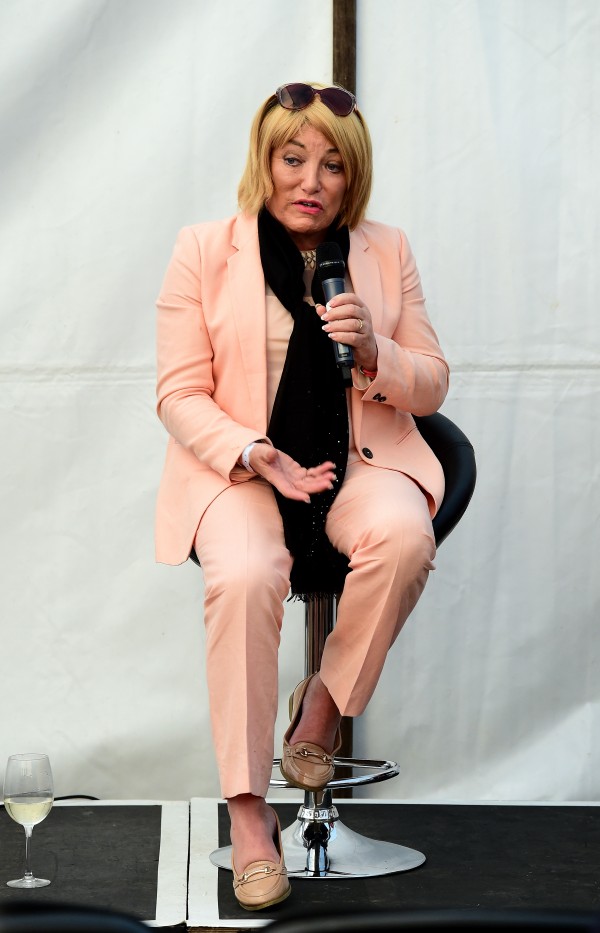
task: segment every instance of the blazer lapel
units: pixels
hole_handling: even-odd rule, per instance
[[[350,233],[350,248],[348,262],[348,268],[354,293],[361,298],[371,313],[373,327],[376,332],[380,329],[383,315],[381,276],[379,266],[376,257],[360,227]]]
[[[370,311],[374,331],[377,332],[380,328],[383,317],[383,298],[380,269],[374,251],[370,249],[369,244],[362,230],[358,227],[350,236],[350,250],[348,260],[348,269],[351,279],[354,293],[359,296]],[[354,443],[359,448],[360,443],[363,409],[360,392],[350,392],[350,410]]]
[[[228,260],[228,271],[233,315],[238,335],[243,374],[245,375],[252,408],[251,416],[253,425],[264,435],[267,427],[267,371],[266,348],[266,311],[265,284],[260,255],[256,218],[241,214],[236,219],[232,244],[237,251]]]

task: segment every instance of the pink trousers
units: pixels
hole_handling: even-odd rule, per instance
[[[274,730],[278,698],[278,647],[292,560],[284,542],[282,523],[270,484],[260,478],[229,487],[217,497],[203,515],[194,544],[204,573],[207,671],[212,730],[223,795],[226,799],[246,792],[265,797],[272,769]],[[350,558],[350,569],[338,607],[336,626],[326,642],[319,673],[342,715],[356,716],[363,712],[375,688],[388,651],[423,590],[435,555],[435,544],[427,500],[420,488],[404,474],[371,466],[360,460],[348,465],[346,476],[327,518],[326,533],[335,547]],[[299,668],[298,682],[304,672]]]

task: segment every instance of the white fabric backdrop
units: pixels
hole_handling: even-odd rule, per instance
[[[2,337],[0,352],[2,627],[0,756],[35,748],[51,754],[59,793],[82,792],[111,797],[172,798],[218,794],[204,686],[200,572],[190,564],[175,569],[153,564],[152,519],[166,436],[154,415],[154,301],[179,226],[233,212],[251,117],[261,101],[283,80],[331,80],[331,6],[318,0],[296,7],[273,0],[5,0],[0,8],[0,282]],[[599,332],[593,314],[599,289],[600,231],[598,217],[600,6],[590,0],[358,0],[358,98],[374,136],[377,175],[370,215],[406,228],[422,272],[430,312],[453,369],[452,389],[444,411],[466,431],[476,447],[480,480],[470,510],[438,555],[438,569],[391,654],[377,694],[355,729],[357,754],[401,759],[402,777],[368,791],[371,795],[420,798],[595,799],[600,789],[597,535],[598,483]],[[280,735],[284,728],[285,696],[302,675],[303,609],[288,603],[282,652]]]

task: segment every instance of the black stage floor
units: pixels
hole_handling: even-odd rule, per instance
[[[600,908],[600,808],[592,805],[426,804],[349,803],[340,800],[337,805],[344,824],[365,835],[414,848],[426,854],[426,863],[411,871],[385,876],[354,879],[293,879],[293,893],[284,903],[260,914],[262,919],[286,916],[301,908],[359,907],[364,908],[526,908],[591,910]],[[220,919],[247,919],[249,914],[238,907],[233,897],[230,872],[219,870],[218,897]],[[283,827],[294,821],[299,807],[295,804],[275,804]],[[228,822],[224,804],[219,805],[219,845],[228,845]]]
[[[161,806],[88,806],[82,805],[75,807],[55,807],[44,822],[34,828],[32,839],[32,870],[36,876],[50,880],[50,886],[27,891],[6,887],[7,880],[21,877],[24,868],[25,836],[23,828],[12,821],[4,810],[0,808],[0,903],[17,900],[47,903],[65,903],[108,908],[132,914],[144,920],[156,917],[158,868],[161,837]]]
[[[43,822],[34,828],[32,843],[32,866],[34,874],[52,881],[49,886],[31,890],[17,889],[5,886],[7,881],[21,876],[24,868],[25,836],[23,828],[9,818],[4,808],[0,806],[0,914],[7,916],[32,903],[37,910],[58,905],[74,905],[84,908],[103,908],[135,916],[157,929],[185,929],[187,917],[188,870],[190,829],[190,806],[188,801],[99,801],[76,798],[56,804]]]
[[[439,804],[338,801],[342,822],[359,833],[421,850],[428,858],[424,865],[409,872],[371,878],[292,879],[293,894],[286,902],[256,917],[240,909],[233,897],[230,872],[215,869],[207,855],[216,844],[228,844],[228,824],[225,805],[214,800],[192,801],[192,839],[189,888],[186,881],[189,835],[187,803],[177,821],[177,832],[168,830],[164,808],[180,806],[128,803],[54,808],[46,821],[34,829],[32,850],[34,873],[52,880],[50,887],[24,893],[5,886],[7,880],[18,876],[23,867],[24,833],[0,807],[0,906],[16,899],[106,907],[135,915],[162,929],[184,922],[187,889],[190,907],[190,927],[241,927],[307,909],[334,908],[524,908],[578,910],[600,910],[600,805]],[[274,803],[284,827],[295,820],[299,803]]]

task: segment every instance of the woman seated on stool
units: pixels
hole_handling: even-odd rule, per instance
[[[341,716],[360,716],[376,687],[387,653],[423,590],[436,552],[431,520],[444,494],[440,464],[417,431],[412,415],[429,415],[440,407],[448,389],[448,368],[427,315],[415,260],[403,231],[364,218],[373,178],[370,133],[351,93],[342,88],[289,83],[270,96],[254,118],[246,167],[239,188],[240,214],[181,230],[158,300],[158,413],[170,436],[157,509],[157,560],[175,565],[186,560],[194,548],[204,573],[207,671],[213,735],[223,793],[230,814],[235,895],[244,907],[259,910],[289,895],[277,816],[265,800],[271,775],[278,694],[277,662],[284,603],[289,591],[301,597],[342,591],[335,627],[326,642],[320,671],[295,688],[291,724],[285,735],[281,769],[288,782],[302,789],[320,790],[332,777]],[[346,290],[326,304],[315,267],[315,249],[323,242],[338,243],[346,263]],[[333,341],[352,347],[355,363],[348,386],[334,357]]]

